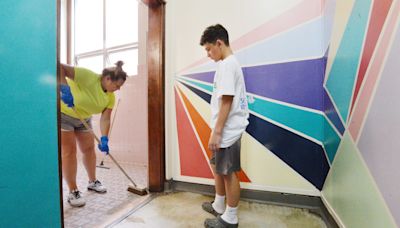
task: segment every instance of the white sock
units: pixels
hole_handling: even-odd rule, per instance
[[[238,207],[229,207],[227,204],[226,207],[225,211],[221,217],[222,219],[228,223],[233,224],[238,224],[238,220],[237,213]]]
[[[215,195],[215,199],[213,203],[212,204],[212,208],[213,206],[214,210],[221,214],[224,213],[225,205],[225,196],[221,196],[217,194]]]

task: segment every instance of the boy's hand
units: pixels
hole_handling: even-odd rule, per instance
[[[209,140],[208,147],[211,151],[217,152],[219,150],[220,146],[221,138],[222,138],[222,134],[220,133],[218,133],[214,131],[212,131],[211,135]]]

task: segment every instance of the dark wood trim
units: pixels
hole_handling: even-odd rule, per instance
[[[157,8],[161,6],[161,5],[165,5],[165,1],[163,0],[142,0],[142,2],[148,6],[150,8]]]
[[[66,47],[66,52],[67,64],[72,65],[71,63],[72,49],[72,8],[72,3],[70,3],[74,0],[67,0],[66,3],[67,4],[66,7],[66,42],[67,42]]]
[[[148,138],[149,142],[148,153],[148,160],[149,164],[148,168],[149,178],[149,190],[155,192],[160,192],[164,190],[165,172],[165,135],[164,100],[164,36],[165,4],[157,4],[161,2],[154,0],[152,1],[145,1],[149,3],[147,4],[158,3],[148,8],[148,27],[147,50],[148,83]]]

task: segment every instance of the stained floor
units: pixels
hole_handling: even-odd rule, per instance
[[[123,220],[108,227],[119,228],[157,228],[155,227],[176,228],[203,227],[204,219],[214,217],[201,209],[201,203],[205,201],[212,201],[211,197],[193,193],[183,192],[178,192],[161,195],[155,198],[147,204],[139,209],[135,210]],[[252,228],[264,227],[279,228],[323,228],[327,227],[323,220],[318,216],[311,213],[306,209],[293,208],[280,206],[270,205],[260,203],[241,201],[239,209],[239,227]]]
[[[80,160],[78,158],[78,169],[77,182],[79,190],[82,192],[86,200],[86,204],[84,207],[76,208],[72,207],[68,204],[66,199],[69,192],[65,182],[63,183],[64,213],[64,227],[69,228],[83,228],[104,227],[116,218],[120,217],[128,212],[142,202],[147,199],[148,196],[139,196],[127,191],[127,188],[130,182],[112,162],[107,160],[104,162],[104,166],[110,169],[97,168],[97,177],[107,188],[107,193],[103,194],[95,193],[91,191],[87,191],[87,184],[88,180],[86,172]],[[147,186],[147,167],[136,165],[120,163],[131,178],[140,186]]]

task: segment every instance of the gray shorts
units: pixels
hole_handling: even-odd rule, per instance
[[[217,174],[224,175],[228,175],[234,172],[237,172],[241,170],[240,160],[241,138],[239,138],[235,143],[230,146],[226,148],[220,148],[218,152],[213,152],[212,156],[210,160],[210,164],[215,165],[216,171]]]
[[[82,123],[79,119],[69,116],[63,113],[61,113],[61,130],[64,131],[74,131],[85,132],[89,131]],[[87,118],[89,119],[85,119],[86,123],[92,128],[91,122],[91,118]]]

